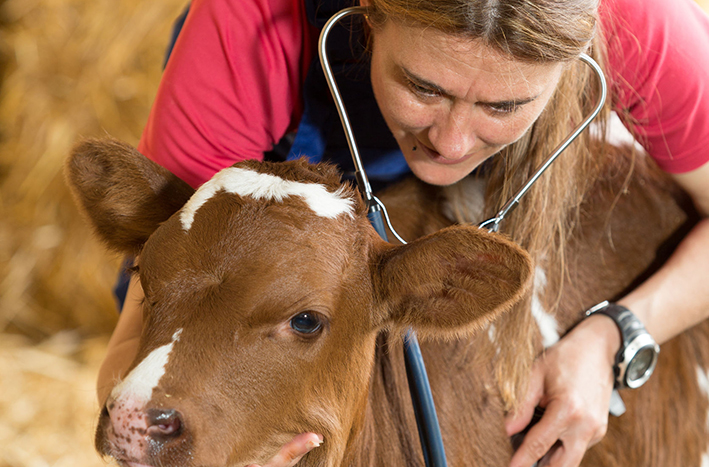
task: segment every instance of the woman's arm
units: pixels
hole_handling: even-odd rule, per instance
[[[709,162],[698,169],[684,174],[676,174],[672,176],[692,198],[698,211],[703,218],[685,238],[671,257],[661,269],[639,287],[618,302],[629,308],[635,313],[658,343],[663,343],[692,326],[709,317],[709,288],[707,284],[709,273]]]
[[[194,0],[167,64],[138,149],[142,153],[166,168],[192,186],[197,187],[218,171],[241,160],[258,159],[298,123],[302,109],[302,91],[304,78],[312,56],[312,39],[302,0]]]
[[[709,153],[706,148],[709,141],[709,69],[699,57],[709,57],[709,18],[690,0],[669,3],[663,0],[614,0],[601,2],[600,24],[608,43],[608,73],[619,115],[627,122],[653,158],[689,193],[703,218],[687,236],[664,266],[645,282],[618,302],[636,315],[660,344],[709,316],[709,289],[705,286],[709,273],[709,174]],[[620,346],[620,334],[612,320],[602,315],[594,315],[583,321],[534,363],[529,392],[517,412],[509,416],[506,427],[509,434],[517,433],[529,425],[536,405],[546,408],[543,418],[529,432],[512,459],[511,467],[529,467],[549,452],[552,467],[577,467],[587,448],[601,440],[607,429],[609,403],[613,386],[613,360]]]
[[[583,321],[535,362],[527,396],[516,413],[507,419],[507,430],[510,435],[519,432],[530,423],[536,405],[545,408],[545,413],[539,423],[532,427],[512,459],[511,467],[529,467],[549,452],[551,462],[549,467],[578,466],[586,450],[601,440],[606,432],[608,421],[608,409],[613,383],[613,368],[614,358],[620,347],[620,334],[614,321],[602,315],[594,315]],[[674,176],[675,180],[690,194],[703,218],[683,240],[670,258],[654,275],[618,302],[627,307],[642,321],[658,343],[662,343],[709,317],[709,290],[706,286],[706,279],[709,275],[709,180],[709,162],[698,169],[688,173]]]
[[[97,381],[97,392],[99,404],[103,406],[116,382],[125,376],[128,369],[136,356],[142,328],[142,303],[144,296],[137,275],[133,275],[130,281],[124,305],[115,329],[109,341],[106,356],[100,368]]]

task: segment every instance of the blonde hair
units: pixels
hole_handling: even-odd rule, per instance
[[[475,176],[484,177],[487,183],[485,218],[493,216],[502,206],[529,178],[561,142],[595,107],[599,94],[599,85],[592,70],[576,58],[584,51],[602,65],[604,52],[596,30],[598,0],[370,0],[368,19],[374,30],[392,19],[414,26],[435,28],[443,32],[476,40],[519,61],[531,63],[561,62],[565,64],[561,79],[549,103],[538,119],[524,136],[488,160]],[[544,263],[547,274],[556,278],[557,293],[560,297],[565,268],[563,248],[575,223],[582,198],[595,180],[603,163],[603,151],[591,152],[591,135],[586,131],[568,148],[536,183],[501,225],[501,230],[529,251],[538,261]],[[508,408],[513,408],[525,385],[530,366],[539,348],[517,335],[500,335],[497,342],[510,342],[498,357],[506,363],[497,366],[506,374],[498,374],[500,390]],[[533,328],[529,303],[523,303],[514,312],[503,317],[511,324],[497,329],[507,329],[510,334]],[[455,212],[459,212],[459,222],[480,222],[466,216],[461,190],[450,189]],[[605,122],[609,113],[607,104],[599,121]],[[600,133],[605,134],[603,122]]]

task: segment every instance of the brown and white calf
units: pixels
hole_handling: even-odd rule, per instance
[[[236,466],[265,461],[298,432],[313,431],[324,435],[325,443],[306,456],[300,464],[323,466],[423,466],[406,380],[400,339],[401,329],[411,326],[425,339],[422,343],[450,466],[507,466],[513,449],[502,424],[510,397],[507,383],[529,366],[528,355],[534,356],[576,322],[585,307],[620,293],[652,262],[655,248],[684,220],[681,210],[664,194],[668,187],[652,174],[637,176],[628,188],[641,196],[617,196],[618,174],[600,182],[595,197],[587,202],[579,229],[567,248],[570,266],[564,294],[558,298],[558,279],[538,266],[532,289],[532,264],[525,253],[504,238],[467,226],[446,227],[444,192],[410,180],[387,194],[391,213],[405,238],[421,237],[406,246],[393,246],[380,240],[369,225],[360,200],[331,167],[300,162],[279,164],[242,163],[223,171],[196,192],[130,148],[115,141],[88,141],[77,147],[68,164],[69,181],[100,237],[113,249],[140,255],[138,274],[146,294],[140,350],[128,376],[114,388],[98,423],[97,449],[126,463],[160,466]],[[585,466],[700,466],[707,439],[706,371],[709,355],[705,324],[664,345],[656,376],[640,390],[624,394],[629,413],[611,423],[608,437],[587,455]]]
[[[530,257],[511,242],[471,227],[453,227],[400,247],[381,241],[367,221],[364,207],[353,189],[342,185],[334,167],[299,162],[278,164],[242,163],[221,172],[194,193],[183,183],[127,146],[109,141],[83,143],[68,163],[69,180],[100,236],[114,249],[140,255],[138,272],[145,293],[143,334],[138,355],[128,376],[113,389],[99,422],[97,448],[125,462],[161,466],[235,466],[268,460],[291,437],[306,430],[323,434],[326,442],[303,461],[307,465],[350,465],[381,449],[392,450],[392,462],[407,464],[406,457],[417,456],[415,430],[401,439],[396,433],[410,415],[400,407],[406,387],[386,381],[388,348],[376,343],[383,329],[398,335],[409,325],[421,334],[451,338],[480,329],[520,298],[531,281]]]

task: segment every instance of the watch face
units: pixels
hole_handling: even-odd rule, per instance
[[[626,376],[628,383],[642,379],[651,368],[654,362],[655,356],[655,350],[651,347],[644,347],[638,351],[628,366]]]

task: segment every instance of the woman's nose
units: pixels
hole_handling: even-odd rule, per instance
[[[462,158],[472,152],[476,141],[476,138],[472,123],[471,113],[471,109],[457,108],[455,106],[439,117],[430,128],[428,136],[434,150],[447,159],[453,160]]]

